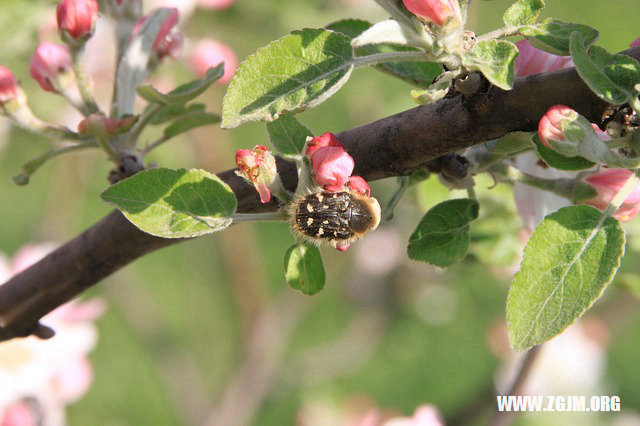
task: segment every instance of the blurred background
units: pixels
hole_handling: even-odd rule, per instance
[[[97,321],[99,340],[89,358],[93,368],[93,383],[84,397],[67,409],[68,425],[291,425],[355,424],[374,408],[384,417],[409,416],[421,405],[433,404],[450,424],[486,424],[495,410],[494,387],[505,392],[518,357],[508,346],[505,319],[506,294],[525,240],[513,201],[512,188],[481,178],[476,181],[481,203],[481,218],[472,224],[471,255],[446,271],[406,259],[406,241],[423,213],[438,202],[465,194],[448,191],[433,177],[408,191],[393,218],[345,253],[323,247],[327,279],[325,290],[310,298],[288,288],[283,277],[283,254],[293,240],[286,223],[240,224],[221,233],[172,246],[145,257],[103,281],[85,296],[106,301],[106,311]],[[621,413],[532,413],[517,417],[515,424],[640,425],[640,304],[638,223],[628,225],[630,236],[622,269],[602,299],[579,322],[544,347],[525,390],[538,395],[620,395]],[[26,243],[64,243],[112,210],[97,197],[106,186],[110,165],[100,151],[79,152],[50,161],[23,188],[11,183],[23,163],[45,151],[50,142],[10,126],[0,118],[0,251],[11,257]],[[239,61],[272,40],[298,28],[319,27],[336,20],[351,17],[377,21],[386,17],[372,0],[238,0],[222,11],[196,7],[193,2],[145,1],[145,8],[177,4],[182,8],[181,29],[186,37],[185,57],[165,63],[153,76],[154,84],[165,89],[194,78],[186,57],[199,38],[215,39],[230,46]],[[27,69],[38,40],[55,38],[55,1],[1,0],[0,5],[0,63],[14,71],[28,95],[31,108],[43,119],[76,128],[78,117],[61,98],[41,90]],[[339,132],[413,107],[409,85],[371,69],[357,70],[347,85],[329,101],[297,116],[316,133]],[[202,168],[214,172],[232,168],[234,150],[268,142],[263,124],[255,123],[224,131],[212,125],[191,132],[154,151],[148,159],[164,167]],[[588,24],[602,32],[598,44],[615,53],[639,36],[640,3],[636,0],[597,2],[548,0],[542,16]],[[102,106],[107,105],[113,61],[103,49],[89,49],[86,67],[91,74]],[[511,1],[473,1],[469,28],[480,34],[499,27],[502,14]],[[395,190],[394,178],[372,183],[372,193],[385,205]],[[202,97],[211,110],[219,112],[226,85],[216,85]],[[154,141],[161,129],[153,129],[142,136],[142,142]],[[109,36],[108,24],[100,22],[99,32]]]

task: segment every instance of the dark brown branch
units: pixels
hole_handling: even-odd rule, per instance
[[[539,119],[549,107],[555,104],[564,104],[573,108],[592,121],[598,121],[608,105],[595,96],[581,80],[574,69],[548,74],[532,76],[517,80],[513,90],[505,91],[492,87],[487,93],[466,98],[459,96],[416,108],[355,128],[341,132],[338,137],[355,160],[356,166],[354,173],[370,180],[407,174],[421,167],[429,160],[517,130],[531,131],[535,129]],[[70,300],[115,271],[145,254],[180,241],[157,238],[143,233],[132,225],[118,212],[114,212],[28,269],[17,275],[0,287],[0,341],[27,335],[43,328],[37,323],[41,317],[62,304]],[[231,169],[218,175],[229,184],[237,195],[240,212],[274,211],[277,207],[274,202],[262,205],[253,189],[236,176]],[[279,167],[286,187],[293,188],[296,181],[295,168],[290,164],[280,160]],[[640,59],[640,47],[623,52]]]

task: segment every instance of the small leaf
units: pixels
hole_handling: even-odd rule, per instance
[[[571,55],[577,71],[580,76],[595,94],[602,99],[614,105],[620,105],[629,101],[638,96],[634,86],[640,82],[640,64],[633,58],[625,55],[611,54],[601,47],[592,46],[588,52],[583,43],[583,39],[579,33],[572,33],[570,43]]]
[[[295,113],[322,103],[342,87],[348,79],[353,69],[353,51],[348,37],[338,33],[322,29],[307,29],[300,31],[296,31],[271,43],[246,59],[239,67],[223,101],[223,114],[222,128],[232,128],[244,123],[254,121],[271,121],[277,118],[279,114],[290,112]]]
[[[292,115],[281,115],[276,121],[266,123],[267,131],[271,142],[276,152],[285,158],[292,159],[300,159],[303,154],[303,150],[308,136],[313,136],[312,132]]]
[[[431,208],[423,217],[409,239],[408,254],[411,259],[425,262],[442,267],[450,266],[463,258],[467,253],[470,239],[469,230],[469,223],[478,217],[479,206],[476,200],[470,199],[455,199],[445,201]]]
[[[522,34],[528,38],[530,43],[535,47],[553,54],[565,56],[570,55],[570,37],[573,32],[579,32],[585,41],[585,46],[589,47],[595,42],[599,35],[598,31],[586,25],[582,24],[567,23],[549,18],[544,21],[533,26],[526,27],[521,30]]]
[[[205,110],[205,105],[201,103],[193,103],[188,105],[182,104],[170,104],[162,106],[159,111],[154,114],[150,120],[149,123],[153,125],[163,124],[164,123],[178,118],[184,115],[194,112],[201,112]],[[156,104],[148,104],[148,108],[153,108]]]
[[[503,20],[506,26],[522,26],[535,23],[535,22],[545,5],[543,0],[518,0],[506,10],[503,16]]]
[[[411,95],[416,103],[423,105],[435,102],[445,97],[449,91],[453,80],[457,73],[455,72],[444,72],[428,89],[418,90],[412,90]]]
[[[214,175],[202,170],[193,169],[189,170],[181,169],[177,170],[158,168],[140,172],[108,188],[101,194],[101,198],[121,210],[127,219],[144,232],[164,238],[185,238],[198,236],[222,230],[230,225],[237,206],[236,198],[229,186]]]
[[[209,69],[203,78],[186,83],[178,87],[167,94],[162,93],[150,85],[142,85],[137,87],[137,92],[141,97],[150,102],[165,104],[184,104],[194,99],[203,93],[216,81],[224,74],[224,64],[222,63],[217,66]]]
[[[366,45],[379,44],[392,44],[413,46],[418,47],[422,47],[422,41],[417,37],[415,33],[402,26],[396,20],[390,19],[375,24],[353,39],[351,43],[353,47],[362,47]]]
[[[595,163],[588,160],[582,157],[577,156],[575,157],[568,157],[561,154],[556,151],[545,146],[541,143],[537,133],[532,139],[535,144],[538,155],[547,165],[556,169],[568,171],[576,171],[589,169],[595,166]]]
[[[518,50],[514,43],[504,40],[485,40],[478,43],[470,53],[464,57],[463,61],[466,68],[470,70],[478,70],[494,85],[505,90],[511,89],[515,80],[514,67],[514,60],[518,54]]]
[[[322,258],[317,246],[301,243],[292,245],[285,254],[284,263],[286,281],[291,288],[298,290],[307,295],[312,295],[317,293],[322,290],[325,284],[325,273]]]
[[[504,135],[499,139],[485,143],[488,151],[494,154],[508,155],[518,153],[534,147],[534,144],[532,140],[533,134],[529,132],[521,132],[517,131],[515,132],[511,132]]]
[[[507,303],[507,320],[511,345],[515,350],[522,351],[544,342],[560,333],[585,313],[602,294],[618,269],[624,251],[625,237],[619,222],[590,206],[568,206],[546,217],[535,229],[524,251],[524,256],[520,270],[515,276],[509,292]]]
[[[220,117],[216,114],[197,111],[183,116],[164,129],[164,137],[168,139],[180,134],[201,126],[212,125],[220,122]]]
[[[379,64],[373,67],[380,71],[402,80],[410,84],[425,88],[432,84],[436,77],[442,73],[443,69],[440,64],[428,62],[411,62],[396,62]],[[355,38],[371,26],[369,22],[361,20],[348,19],[335,22],[326,26],[326,28],[346,35],[351,38]],[[419,51],[419,49],[408,46],[403,46],[382,44],[380,45],[369,45],[356,49],[356,53],[360,56],[372,55],[379,53],[413,51]]]

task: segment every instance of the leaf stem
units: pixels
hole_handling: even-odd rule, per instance
[[[505,27],[482,35],[477,37],[478,42],[487,40],[498,39],[498,38],[511,36],[519,34],[522,27],[518,26],[508,26],[510,27]]]
[[[419,61],[426,62],[432,60],[436,60],[433,56],[426,52],[422,51],[409,51],[407,52],[387,52],[353,58],[352,63],[356,67],[379,64],[380,63],[414,61]],[[438,58],[437,60],[440,61],[445,60],[442,58]]]
[[[241,214],[243,213],[238,213],[233,216],[233,222],[258,221],[283,221],[287,220],[287,215],[283,210],[273,213],[257,213],[253,214],[249,213]]]
[[[396,208],[406,191],[410,185],[410,180],[409,176],[403,176],[398,178],[398,187],[387,205],[384,209],[382,215],[382,220],[386,221],[390,221],[394,216]]]

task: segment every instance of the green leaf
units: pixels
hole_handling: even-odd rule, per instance
[[[619,222],[590,206],[568,206],[546,217],[535,229],[524,251],[524,257],[520,270],[515,276],[509,292],[507,304],[507,319],[511,345],[515,350],[522,351],[544,342],[559,334],[581,316],[600,297],[618,269],[624,251],[625,237]]]
[[[152,117],[149,122],[150,124],[155,125],[161,124],[178,118],[184,115],[194,112],[200,112],[205,110],[205,104],[199,103],[186,104],[168,104],[161,107]],[[156,104],[148,104],[148,108],[153,108]]]
[[[408,247],[408,255],[411,259],[425,262],[442,267],[450,266],[463,258],[467,253],[470,239],[469,230],[469,223],[478,217],[479,206],[476,200],[470,199],[454,199],[445,201],[431,208],[423,217],[410,237]]]
[[[168,139],[180,134],[201,126],[212,125],[220,122],[220,117],[216,114],[198,111],[183,116],[164,129],[164,137]]]
[[[280,114],[290,112],[298,112],[321,103],[331,96],[345,84],[353,70],[353,51],[348,37],[332,31],[321,29],[307,29],[296,31],[271,43],[246,59],[238,69],[228,89],[223,102],[223,114],[222,128],[232,128],[244,123],[254,121],[272,121]]]
[[[150,102],[165,104],[184,104],[194,99],[203,93],[216,81],[224,74],[224,64],[222,63],[217,66],[208,70],[203,78],[186,83],[178,87],[167,94],[162,93],[150,85],[141,85],[137,87],[137,93],[144,99]]]
[[[164,238],[185,238],[198,236],[222,230],[230,225],[237,206],[236,198],[230,187],[216,176],[205,171],[196,169],[189,170],[183,169],[176,170],[159,168],[140,172],[108,188],[101,194],[101,198],[121,210],[127,219],[144,232]]]
[[[601,47],[592,46],[588,53],[580,33],[572,33],[570,41],[570,50],[577,72],[594,93],[602,99],[614,105],[620,105],[629,101],[638,96],[634,86],[640,82],[640,64],[633,58],[625,55],[611,54]]]
[[[443,71],[441,64],[426,62],[411,62],[398,62],[378,64],[374,68],[400,79],[406,82],[426,89]],[[369,22],[361,20],[348,19],[335,22],[326,26],[326,28],[346,35],[353,39],[372,26]],[[419,49],[408,46],[382,44],[380,45],[370,45],[356,49],[356,53],[360,56],[370,55],[380,53],[415,51],[419,51]]]
[[[534,147],[534,143],[532,141],[533,134],[529,132],[521,132],[518,131],[505,134],[501,138],[485,143],[485,145],[488,151],[494,154],[508,155],[517,153]]]
[[[540,12],[544,7],[545,5],[543,0],[518,0],[506,10],[503,16],[503,20],[506,26],[522,26],[535,23],[535,22],[538,17]]]
[[[362,33],[357,37],[352,40],[352,47],[362,47],[368,45],[384,44],[407,45],[421,48],[424,44],[423,40],[418,37],[416,33],[404,27],[394,19],[390,19],[375,24]]]
[[[582,35],[586,46],[589,47],[595,42],[599,35],[598,31],[584,24],[566,23],[549,18],[542,22],[533,26],[526,27],[521,30],[522,34],[529,39],[529,42],[535,47],[553,54],[565,56],[570,55],[570,37],[573,32],[577,32]]]
[[[473,50],[463,58],[463,62],[466,68],[470,70],[478,70],[494,85],[505,90],[510,90],[513,85],[515,77],[514,70],[514,60],[518,54],[518,50],[514,43],[504,40],[487,40],[478,42]]]
[[[594,167],[595,163],[588,160],[582,157],[577,156],[575,157],[568,157],[561,154],[556,151],[545,146],[541,143],[537,133],[532,139],[535,144],[537,152],[540,158],[549,166],[560,170],[573,171],[585,170]]]
[[[308,136],[313,136],[312,132],[292,115],[281,115],[278,119],[272,122],[268,122],[266,126],[269,138],[276,152],[285,158],[292,159],[300,159],[303,154],[303,150]]]
[[[324,287],[325,281],[325,272],[321,254],[317,246],[301,243],[292,245],[287,251],[284,259],[285,277],[287,282],[291,288],[298,290],[305,294],[310,295],[316,294]]]

